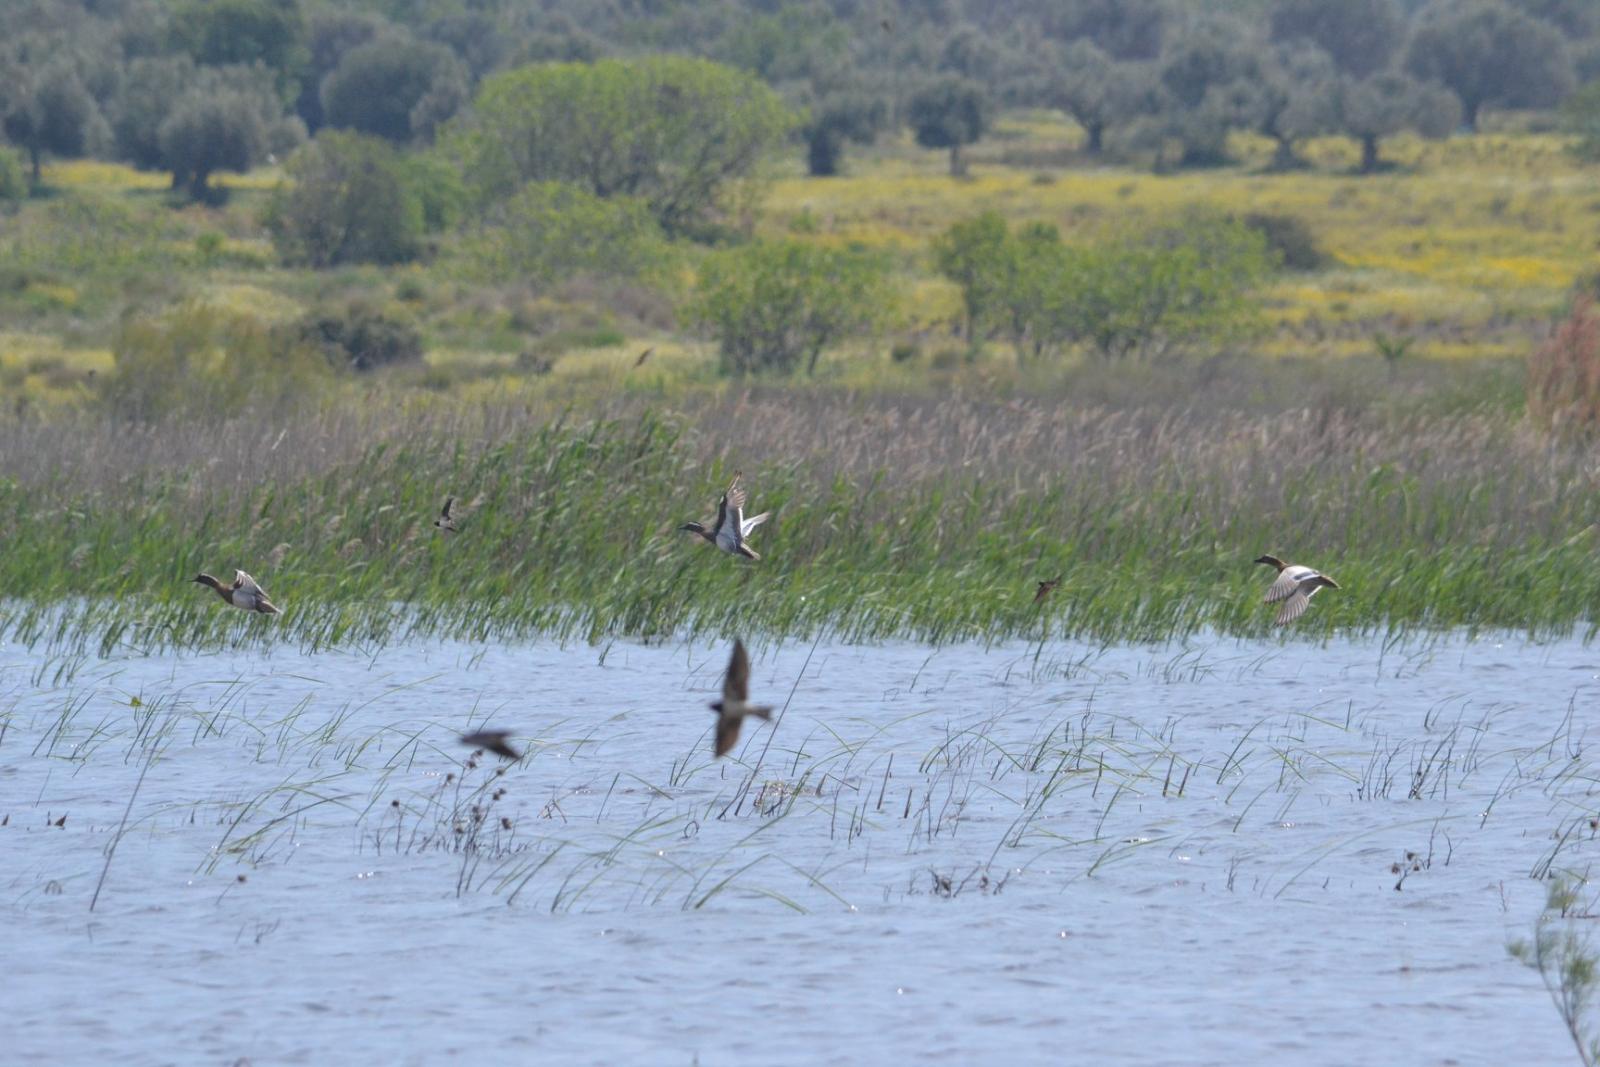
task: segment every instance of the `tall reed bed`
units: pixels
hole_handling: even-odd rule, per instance
[[[130,429],[90,421],[0,426],[0,614],[16,639],[57,645],[138,647],[291,640],[314,646],[422,633],[487,638],[544,633],[591,640],[705,629],[781,637],[831,629],[847,639],[909,638],[928,641],[1078,634],[1108,641],[1158,639],[1207,627],[1235,633],[1259,632],[1269,617],[1258,601],[1267,577],[1251,560],[1265,550],[1327,569],[1344,588],[1322,595],[1298,632],[1465,626],[1552,632],[1600,619],[1600,569],[1592,566],[1600,529],[1600,465],[1581,447],[1553,447],[1495,414],[1372,418],[1326,410],[1261,414],[1195,409],[1061,409],[1050,403],[750,392],[730,394],[676,414],[619,402],[595,418],[514,407],[316,414]],[[675,530],[686,519],[708,519],[735,467],[744,470],[752,509],[776,512],[754,540],[763,561],[747,566]],[[237,565],[259,578],[286,612],[273,620],[233,613],[188,580],[204,569],[226,578]],[[445,538],[430,523],[447,494],[459,500],[461,533]],[[1033,581],[1061,574],[1064,582],[1042,606],[1032,605]]]

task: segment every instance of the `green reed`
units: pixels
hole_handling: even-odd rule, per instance
[[[466,431],[414,413],[345,453],[322,454],[339,434],[314,422],[291,423],[238,455],[162,468],[150,463],[116,469],[116,442],[74,446],[108,451],[94,479],[74,470],[66,448],[53,474],[0,481],[0,621],[17,641],[79,651],[293,641],[312,647],[383,642],[416,633],[482,640],[543,634],[571,640],[664,636],[695,629],[779,639],[829,630],[847,641],[904,638],[933,642],[1075,635],[1106,641],[1158,640],[1208,627],[1235,634],[1265,633],[1272,612],[1258,602],[1270,575],[1250,560],[1265,550],[1322,567],[1345,587],[1320,594],[1297,634],[1467,626],[1551,634],[1600,620],[1600,570],[1592,566],[1600,522],[1593,472],[1582,454],[1558,455],[1488,417],[1385,424],[1229,414],[1071,413],[953,401],[890,402],[744,397],[684,417],[647,410],[583,421],[561,416]],[[752,540],[761,562],[736,561],[675,528],[688,519],[708,520],[735,466],[743,466],[752,509],[776,513]],[[254,573],[285,611],[277,618],[243,616],[188,580],[204,569],[226,580],[236,566]],[[446,494],[458,497],[460,533],[444,537],[430,526]],[[1035,580],[1062,574],[1064,581],[1041,606],[1032,603]],[[288,434],[287,451],[320,456],[265,454]]]

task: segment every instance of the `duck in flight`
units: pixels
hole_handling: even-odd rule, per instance
[[[1274,566],[1279,573],[1264,597],[1264,603],[1282,603],[1273,625],[1281,626],[1298,619],[1308,608],[1311,597],[1321,588],[1341,588],[1335,580],[1307,566],[1287,563],[1271,555],[1262,555],[1254,563]]]
[[[770,722],[772,707],[748,704],[750,665],[747,653],[741,639],[736,639],[723,684],[722,699],[709,705],[718,714],[714,746],[715,756],[720,757],[729,752],[738,739],[743,719],[748,716],[754,716]]]
[[[1052,593],[1062,580],[1062,576],[1059,575],[1053,578],[1037,582],[1037,590],[1033,599],[1033,603],[1037,604],[1043,600]]]
[[[267,614],[280,614],[279,610],[270,600],[265,592],[248,573],[236,569],[232,586],[224,585],[211,575],[202,572],[191,581],[213,588],[225,602],[242,610]]]
[[[448,496],[439,515],[433,522],[434,527],[445,533],[453,533],[457,531],[457,526],[455,520],[452,516],[453,496]]]
[[[747,545],[746,539],[761,524],[769,518],[771,512],[765,512],[750,518],[745,518],[743,512],[747,496],[740,483],[741,473],[737,471],[727,490],[722,495],[716,520],[710,529],[697,522],[689,522],[680,527],[680,531],[694,533],[723,551],[757,561],[761,557]]]

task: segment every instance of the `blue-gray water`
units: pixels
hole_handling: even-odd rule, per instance
[[[1588,733],[1600,703],[1600,653],[1581,644],[1458,638],[1396,651],[1374,641],[1311,645],[1204,640],[1167,648],[841,646],[756,648],[752,696],[790,705],[779,726],[747,729],[732,760],[710,759],[710,712],[727,647],[401,645],[369,653],[186,655],[62,664],[11,646],[0,654],[0,948],[7,1062],[249,1063],[670,1063],[1049,1062],[1234,1064],[1276,1057],[1293,1064],[1576,1062],[1539,976],[1507,955],[1507,941],[1529,935],[1546,893],[1543,870],[1585,872],[1596,857],[1597,776]],[[529,757],[495,778],[492,756],[469,768],[455,734],[483,723],[511,727]]]

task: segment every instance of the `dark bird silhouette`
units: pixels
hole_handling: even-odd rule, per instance
[[[1037,589],[1032,603],[1037,604],[1043,600],[1058,586],[1063,577],[1059,575],[1054,578],[1040,581],[1037,584]]]
[[[646,348],[639,354],[633,367],[635,369],[641,368],[654,351],[654,345]]]
[[[459,739],[462,743],[475,748],[485,750],[503,758],[514,762],[522,759],[522,754],[517,751],[508,743],[509,730],[486,729],[463,735]]]
[[[434,527],[445,533],[453,533],[457,531],[457,526],[452,514],[453,496],[448,496],[439,515],[433,522]]]
[[[225,586],[212,576],[205,573],[198,574],[192,581],[209,587],[216,591],[226,603],[243,610],[268,614],[278,614],[279,610],[252,577],[245,572],[236,569],[232,586]]]
[[[750,665],[742,640],[736,639],[724,680],[722,699],[711,704],[710,708],[719,715],[716,727],[714,749],[716,757],[724,756],[737,741],[744,718],[751,715],[770,722],[772,707],[748,704],[748,692]]]

